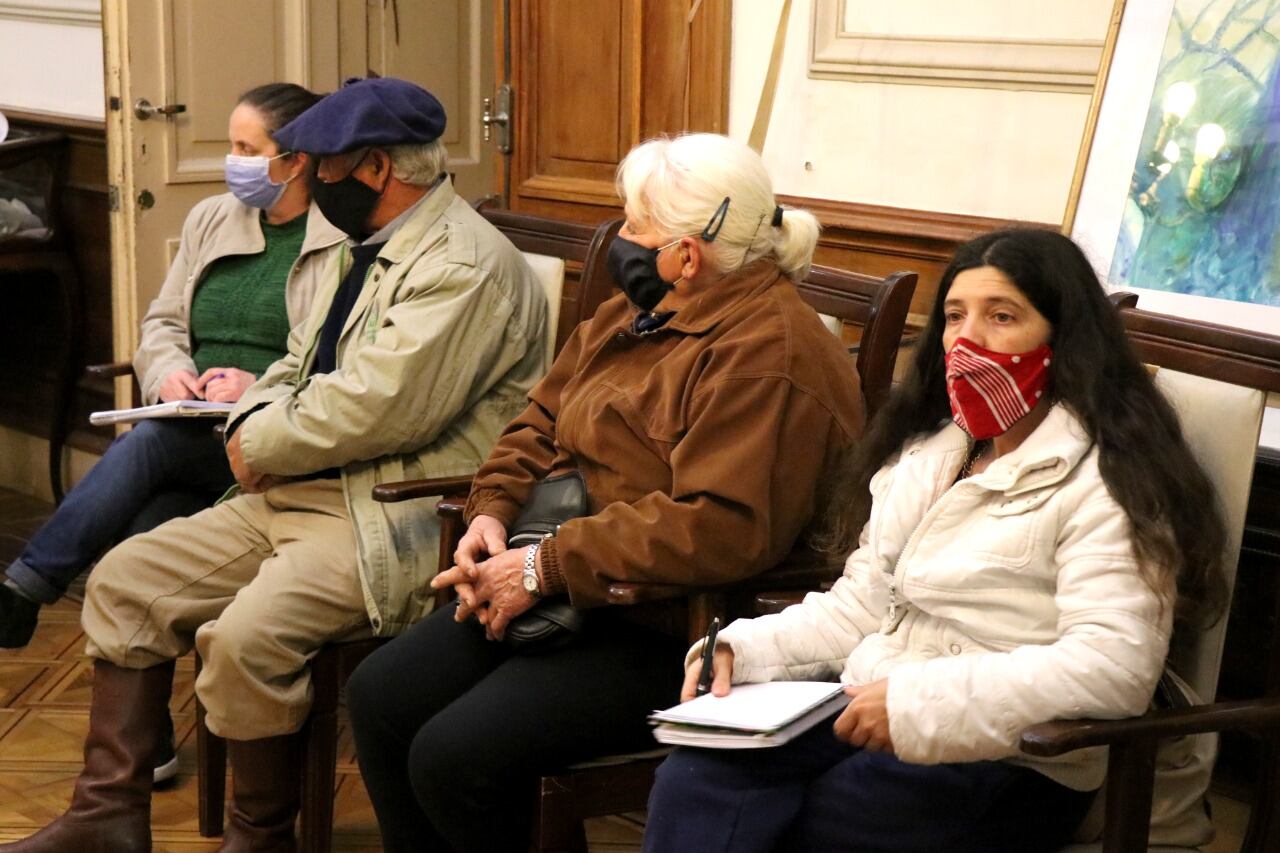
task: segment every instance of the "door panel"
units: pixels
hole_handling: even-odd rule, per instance
[[[169,183],[206,182],[216,185],[223,180],[223,158],[227,151],[227,121],[231,107],[240,94],[266,81],[298,79],[290,70],[302,65],[299,54],[304,44],[297,22],[286,23],[283,3],[264,4],[255,0],[220,0],[215,4],[173,0],[165,0],[163,7],[164,80],[169,102],[185,104],[188,112],[166,129],[167,154],[165,180]],[[235,59],[228,62],[228,48],[234,45]]]
[[[493,25],[493,0],[454,0],[450,2],[416,3],[369,3],[366,7],[367,32],[364,47],[368,70],[383,76],[395,76],[415,82],[431,91],[445,107],[447,122],[444,140],[449,152],[449,170],[455,175],[455,186],[463,197],[473,199],[490,194],[496,153],[492,145],[483,143],[480,116],[481,99],[491,94],[494,82],[492,41]]]
[[[516,93],[514,149],[502,188],[510,209],[594,224],[616,215],[620,206],[614,187],[615,168],[627,151],[647,137],[687,130],[722,132],[726,127],[731,0],[507,0],[498,44],[509,57],[509,81]]]

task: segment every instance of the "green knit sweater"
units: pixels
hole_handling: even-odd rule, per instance
[[[198,286],[193,297],[190,324],[193,358],[199,374],[212,367],[234,367],[260,376],[269,365],[286,354],[290,326],[285,296],[288,274],[300,253],[305,234],[307,217],[305,213],[286,223],[275,225],[260,221],[267,247],[258,254],[228,256],[212,262]]]

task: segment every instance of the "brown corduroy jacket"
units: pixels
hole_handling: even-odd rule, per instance
[[[729,582],[761,572],[785,557],[814,514],[817,481],[862,429],[863,411],[857,377],[846,351],[771,261],[758,261],[720,280],[656,331],[643,335],[632,331],[637,310],[618,294],[575,330],[546,377],[529,393],[529,405],[506,429],[477,476],[465,517],[487,514],[509,526],[537,480],[575,468],[585,476],[593,515],[565,523],[542,547],[541,561],[547,592],[567,591],[575,607],[604,605],[609,583],[619,581],[705,585]]]

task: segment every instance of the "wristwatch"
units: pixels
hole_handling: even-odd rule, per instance
[[[537,555],[541,542],[529,545],[526,550],[522,575],[522,584],[525,591],[535,598],[539,598],[543,595],[537,572]]]

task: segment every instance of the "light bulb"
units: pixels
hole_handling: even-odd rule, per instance
[[[1182,81],[1169,85],[1162,103],[1163,110],[1166,115],[1176,116],[1179,120],[1184,119],[1189,112],[1196,99],[1196,89],[1190,82]]]
[[[1169,163],[1174,163],[1178,162],[1181,156],[1181,150],[1179,145],[1175,141],[1170,141],[1165,147],[1162,152],[1164,159]]]
[[[1216,157],[1226,142],[1226,135],[1224,129],[1219,124],[1209,123],[1201,126],[1196,135],[1195,152],[1195,160],[1200,161],[1210,160]]]

